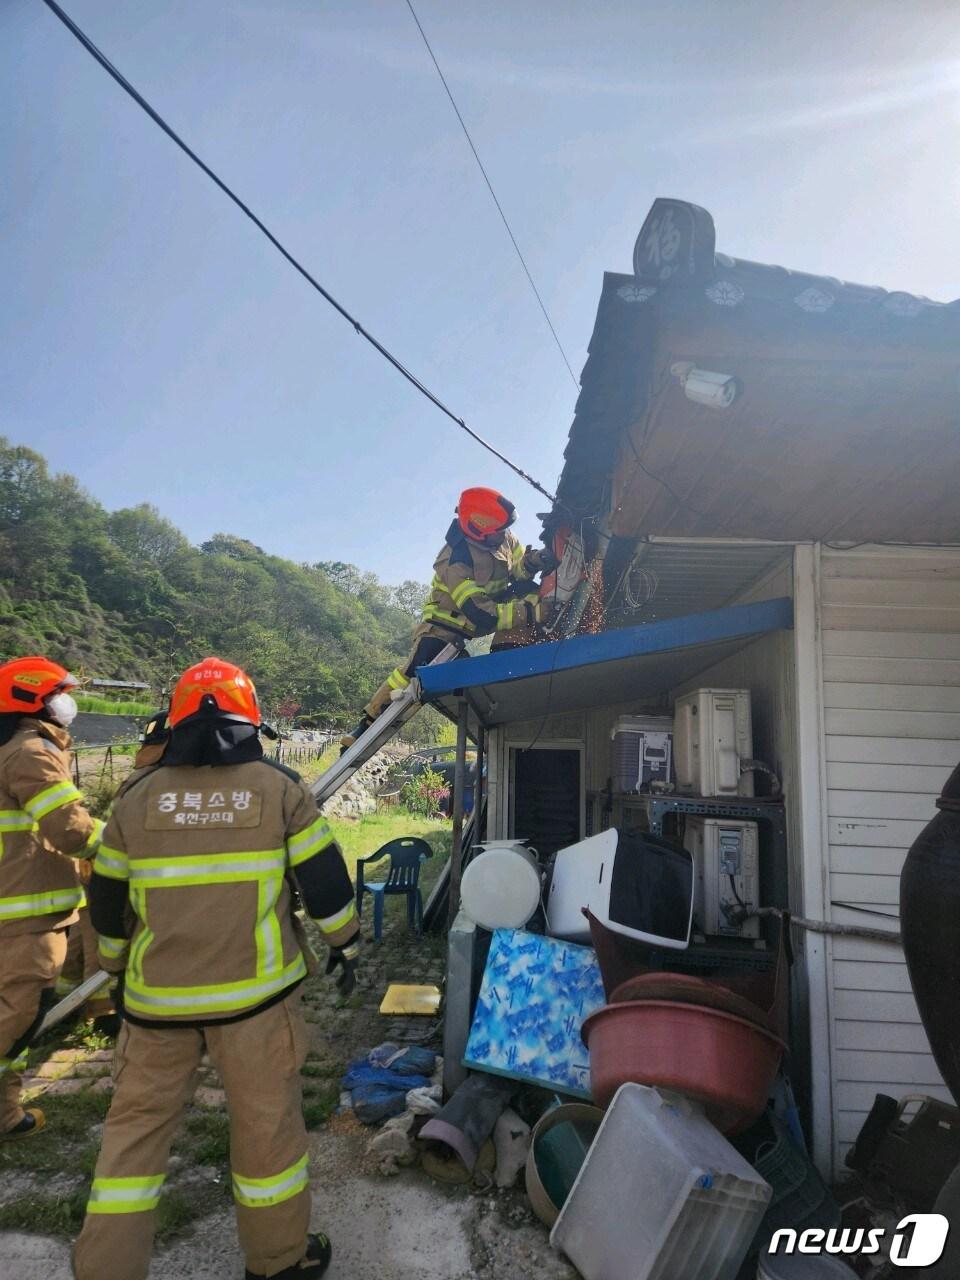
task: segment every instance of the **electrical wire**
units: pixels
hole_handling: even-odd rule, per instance
[[[659,586],[659,575],[653,570],[638,564],[639,555],[635,555],[627,569],[623,581],[623,593],[625,606],[628,611],[634,613],[639,612],[651,602],[656,594]],[[636,574],[636,583],[633,581]]]
[[[135,88],[54,0],[41,0],[96,61],[157,125],[253,223],[295,270],[384,358],[409,382],[455,424],[551,502],[557,499],[534,478],[482,437],[457,415],[409,369],[365,328],[295,257],[252,210],[186,143]]]
[[[538,304],[573,383],[579,391],[580,385],[548,313],[545,304],[529,269],[468,129],[411,0],[406,0],[407,5],[459,122],[465,137],[502,221]]]
[[[885,540],[876,541],[866,540],[851,543],[823,542],[823,546],[829,549],[841,552],[848,552],[864,546],[878,546],[913,549],[950,549],[954,550],[960,547],[960,543],[954,542],[919,542],[915,543]]]

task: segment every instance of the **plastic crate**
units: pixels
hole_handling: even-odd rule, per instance
[[[752,1247],[755,1251],[764,1248],[774,1233],[781,1228],[792,1228],[800,1232],[810,1227],[830,1228],[840,1226],[840,1210],[830,1191],[806,1153],[796,1145],[782,1121],[772,1114],[765,1116],[765,1124],[769,1126],[771,1137],[758,1148],[752,1162],[753,1166],[773,1188],[773,1195]]]
[[[565,1254],[587,1280],[734,1280],[771,1197],[771,1187],[688,1100],[629,1082],[618,1089],[551,1234],[551,1243]]]

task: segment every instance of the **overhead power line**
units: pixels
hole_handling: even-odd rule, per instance
[[[579,389],[580,385],[545,306],[544,302],[530,271],[468,129],[411,0],[405,0],[454,111],[515,251],[542,313],[573,383]]]
[[[453,422],[479,444],[554,504],[556,498],[535,479],[471,428],[375,337],[322,285],[283,244],[260,218],[236,194],[186,143],[135,88],[54,0],[42,0],[78,41],[154,122],[254,224],[296,271],[376,350],[409,382]]]

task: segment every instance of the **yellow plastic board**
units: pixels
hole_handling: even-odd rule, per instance
[[[441,997],[440,989],[433,985],[410,985],[393,983],[389,985],[380,1007],[381,1014],[422,1015],[431,1016],[436,1014],[439,1008]]]

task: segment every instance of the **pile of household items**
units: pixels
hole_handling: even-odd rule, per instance
[[[525,1170],[527,1195],[554,1243],[587,1280],[725,1280],[759,1275],[770,1280],[815,1280],[854,1274],[834,1259],[770,1256],[767,1245],[778,1228],[827,1229],[839,1225],[838,1208],[807,1155],[789,1081],[782,1071],[789,1021],[789,942],[777,918],[759,921],[757,823],[692,818],[674,843],[644,830],[610,828],[555,853],[546,866],[523,841],[489,841],[463,871],[462,908],[477,927],[478,946],[489,944],[463,1062],[471,1073],[419,1138],[447,1145],[469,1169],[496,1123],[494,1097],[527,1117],[538,1099]],[[753,796],[749,735],[749,693],[703,689],[677,710],[688,726],[679,754],[686,758],[686,789],[702,796]],[[614,726],[614,765],[619,789],[668,795],[676,784],[674,722],[637,718]]]
[[[629,717],[613,729],[619,788],[670,796],[675,786],[700,798],[701,817],[687,817],[674,842],[646,830],[611,828],[542,858],[522,840],[487,841],[464,869],[460,898],[473,950],[472,1020],[462,1062],[467,1074],[443,1106],[430,1063],[387,1046],[348,1076],[358,1116],[378,1120],[383,1097],[362,1091],[370,1070],[395,1069],[393,1117],[370,1144],[386,1172],[417,1160],[437,1180],[511,1187],[522,1173],[531,1207],[550,1230],[550,1239],[587,1280],[833,1280],[892,1275],[885,1255],[851,1247],[873,1226],[897,1225],[897,1179],[912,1137],[937,1129],[937,1169],[928,1180],[933,1196],[959,1158],[960,1112],[925,1100],[913,1121],[891,1100],[879,1105],[850,1158],[865,1180],[843,1214],[810,1159],[785,1064],[790,1016],[790,939],[780,915],[759,916],[761,884],[757,822],[708,816],[724,793],[749,812],[753,795],[748,693],[701,689],[678,705],[679,735],[671,722]]]

